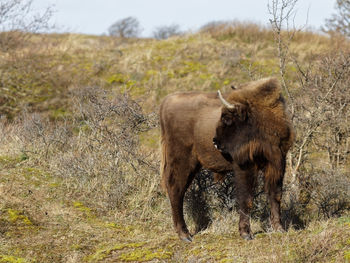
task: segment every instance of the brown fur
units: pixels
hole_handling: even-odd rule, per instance
[[[166,159],[167,146],[164,140],[164,138],[165,137],[161,136],[160,145],[161,143],[161,156],[160,171],[165,171],[166,167],[167,160]],[[161,186],[164,191],[166,191],[166,186],[165,179],[162,175],[161,182]]]
[[[278,81],[273,78],[248,83],[232,91],[224,97],[230,103],[237,106],[233,109],[229,109],[223,106],[215,93],[190,92],[173,94],[166,97],[161,105],[160,112],[162,158],[161,166],[162,185],[167,191],[170,199],[175,228],[181,239],[189,240],[190,236],[183,218],[183,198],[186,190],[199,168],[203,167],[216,173],[215,178],[220,179],[228,171],[234,171],[238,193],[238,201],[241,213],[239,228],[242,237],[249,239],[251,235],[248,214],[252,200],[252,196],[256,175],[260,169],[264,172],[267,190],[271,204],[271,220],[274,228],[281,229],[279,210],[281,189],[285,165],[285,157],[293,142],[293,130],[289,119],[285,111],[285,107]],[[217,150],[213,144],[213,138],[218,148]]]

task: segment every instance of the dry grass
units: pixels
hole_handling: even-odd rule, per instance
[[[34,35],[27,46],[10,52],[1,52],[0,56],[4,58],[0,64],[4,76],[2,85],[6,88],[0,97],[0,101],[7,102],[1,107],[1,112],[13,116],[25,108],[31,111],[49,111],[54,119],[62,110],[69,111],[70,107],[69,93],[77,87],[88,85],[110,88],[120,86],[129,91],[134,97],[141,98],[143,106],[148,110],[152,110],[166,94],[180,90],[212,90],[229,88],[230,84],[236,84],[266,76],[278,74],[278,63],[274,46],[273,33],[267,28],[251,23],[232,22],[209,27],[200,34],[188,35],[161,41],[149,39],[122,39],[105,37],[85,36],[71,34],[42,36]],[[344,41],[331,40],[326,37],[309,32],[297,33],[292,43],[293,49],[301,58],[313,56],[316,58],[336,42],[344,47]]]
[[[76,105],[84,116],[84,129],[77,133],[66,132],[75,122],[55,127],[38,115],[26,115],[25,121],[3,125],[2,130],[2,148],[0,160],[0,241],[0,262],[117,262],[121,261],[218,262],[338,262],[344,260],[350,248],[350,218],[345,213],[342,217],[326,220],[312,221],[307,228],[297,231],[292,228],[286,233],[273,233],[265,232],[257,221],[253,220],[252,228],[257,238],[250,242],[241,239],[237,230],[238,215],[234,212],[228,213],[217,208],[211,216],[212,222],[208,228],[196,234],[193,243],[187,244],[179,240],[173,230],[169,206],[166,196],[159,191],[159,174],[150,168],[150,164],[134,162],[121,154],[118,163],[109,164],[116,158],[109,159],[116,150],[121,151],[132,149],[131,145],[112,147],[107,144],[119,143],[113,140],[114,136],[120,136],[119,130],[107,130],[113,127],[124,127],[120,125],[111,125],[112,120],[119,121],[125,118],[130,120],[125,124],[131,124],[135,115],[121,115],[117,107],[122,102],[124,110],[131,106],[131,113],[138,106],[127,100],[113,104],[95,89],[92,101],[87,89],[83,91],[84,96],[79,98],[87,104]],[[196,220],[187,216],[191,230],[197,232]],[[142,157],[142,151],[135,147],[134,156]],[[81,114],[72,113],[82,121]],[[109,125],[104,127],[105,120]]]
[[[171,226],[171,220],[167,207],[167,202],[163,196],[159,201],[157,213],[148,218],[138,219],[128,210],[120,210],[100,215],[94,207],[89,207],[78,200],[67,198],[66,194],[69,190],[64,182],[36,168],[30,168],[29,160],[9,159],[1,158],[1,168],[0,191],[1,202],[0,211],[0,262],[102,262],[131,261],[212,262],[343,262],[350,249],[350,217],[313,222],[305,230],[297,231],[291,229],[286,233],[263,233],[257,224],[253,222],[253,229],[256,234],[256,239],[248,242],[240,238],[238,234],[235,214],[223,215],[215,220],[210,228],[196,235],[192,244],[183,243],[176,237]]]
[[[292,180],[287,175],[284,208],[290,217],[298,215],[307,227],[298,231],[291,227],[287,233],[266,233],[258,220],[267,208],[259,206],[254,214],[253,227],[257,239],[249,242],[240,239],[237,229],[237,216],[234,211],[228,212],[223,207],[232,206],[229,199],[223,206],[215,194],[207,196],[212,205],[207,208],[210,213],[210,227],[195,235],[193,244],[185,244],[179,241],[173,229],[168,200],[159,187],[157,110],[160,100],[169,93],[181,90],[205,90],[230,89],[230,85],[258,78],[277,74],[279,69],[273,46],[273,34],[267,29],[253,24],[237,23],[208,28],[201,33],[175,37],[162,41],[150,39],[127,39],[74,35],[48,35],[43,46],[41,36],[33,36],[25,48],[1,54],[0,70],[4,73],[0,89],[0,113],[9,117],[0,119],[0,262],[117,262],[121,261],[220,262],[340,262],[350,259],[350,222],[347,206],[337,214],[338,218],[318,216],[319,201],[332,196],[331,204],[340,200],[333,193],[340,193],[346,204],[349,193],[345,188],[350,179],[345,175],[348,168],[344,163],[336,177],[325,181],[323,176],[310,188],[304,188],[308,202],[305,206],[288,194],[292,186]],[[297,35],[291,46],[299,59],[312,65],[335,41],[313,33],[303,32]],[[333,176],[325,153],[318,153],[314,145],[310,149],[310,164],[303,173],[314,175],[321,171],[323,175]],[[296,85],[295,95],[298,91],[294,65],[289,65],[287,72]],[[199,230],[196,218],[186,217],[192,230]],[[343,188],[326,188],[329,182],[345,184]],[[340,39],[336,46],[346,47],[349,43]]]

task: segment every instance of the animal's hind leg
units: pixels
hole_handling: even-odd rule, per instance
[[[196,166],[191,167],[188,163],[184,162],[180,162],[178,163],[174,163],[168,171],[165,179],[165,183],[169,197],[171,205],[172,211],[172,216],[174,224],[175,229],[181,239],[187,241],[192,241],[191,236],[188,230],[184,219],[183,208],[183,202],[185,193],[188,187],[191,183],[193,179],[196,172]],[[187,162],[189,161],[187,158]]]

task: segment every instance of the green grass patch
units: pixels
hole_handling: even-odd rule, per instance
[[[173,256],[173,252],[167,251],[165,251],[161,249],[154,251],[147,249],[135,249],[133,251],[121,254],[119,258],[120,260],[125,261],[134,261],[141,262],[150,261],[156,259],[162,260],[169,259]]]
[[[21,212],[13,209],[7,209],[8,218],[9,222],[14,223],[21,223],[28,226],[34,225],[33,224],[30,219]]]
[[[127,243],[125,244],[118,244],[111,247],[105,248],[101,248],[96,251],[93,255],[87,257],[87,261],[90,262],[97,262],[103,260],[109,256],[110,256],[112,252],[129,248],[138,248],[144,245],[144,243]]]
[[[5,168],[7,169],[15,167],[18,164],[23,161],[27,160],[29,157],[24,153],[22,153],[22,154],[14,156],[0,156],[0,169]]]
[[[25,263],[29,262],[29,261],[23,258],[7,255],[0,255],[0,263]]]

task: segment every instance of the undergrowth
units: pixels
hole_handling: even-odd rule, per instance
[[[286,76],[293,85],[292,95],[297,104],[294,121],[298,123],[297,134],[303,134],[313,116],[319,122],[311,141],[306,147],[306,162],[302,164],[296,180],[289,168],[286,173],[282,211],[286,233],[270,233],[268,207],[262,186],[264,177],[259,177],[252,217],[252,227],[256,237],[251,243],[240,239],[238,233],[233,174],[228,175],[222,182],[214,182],[212,174],[204,170],[199,173],[186,196],[186,218],[195,236],[192,244],[181,244],[173,230],[169,202],[159,185],[159,132],[157,111],[161,98],[172,92],[187,90],[215,91],[220,89],[229,91],[230,87],[254,79],[278,74],[279,64],[272,46],[274,39],[270,30],[257,25],[237,23],[232,25],[214,24],[205,26],[200,33],[173,37],[166,40],[138,39],[123,40],[116,38],[73,35],[47,35],[44,43],[34,34],[25,48],[1,52],[0,71],[3,77],[0,86],[0,215],[0,262],[118,262],[122,261],[219,262],[342,262],[350,260],[349,181],[348,137],[349,133],[348,82],[346,67],[348,44],[345,39],[332,39],[309,32],[298,32],[291,45],[302,65],[300,69],[292,62],[286,66]],[[336,78],[337,83],[327,99],[326,112],[314,111],[321,99],[316,94],[325,94]],[[308,76],[307,91],[303,90],[295,73],[300,70]],[[298,136],[297,142],[300,147],[303,138]],[[301,150],[296,147],[293,154]]]

